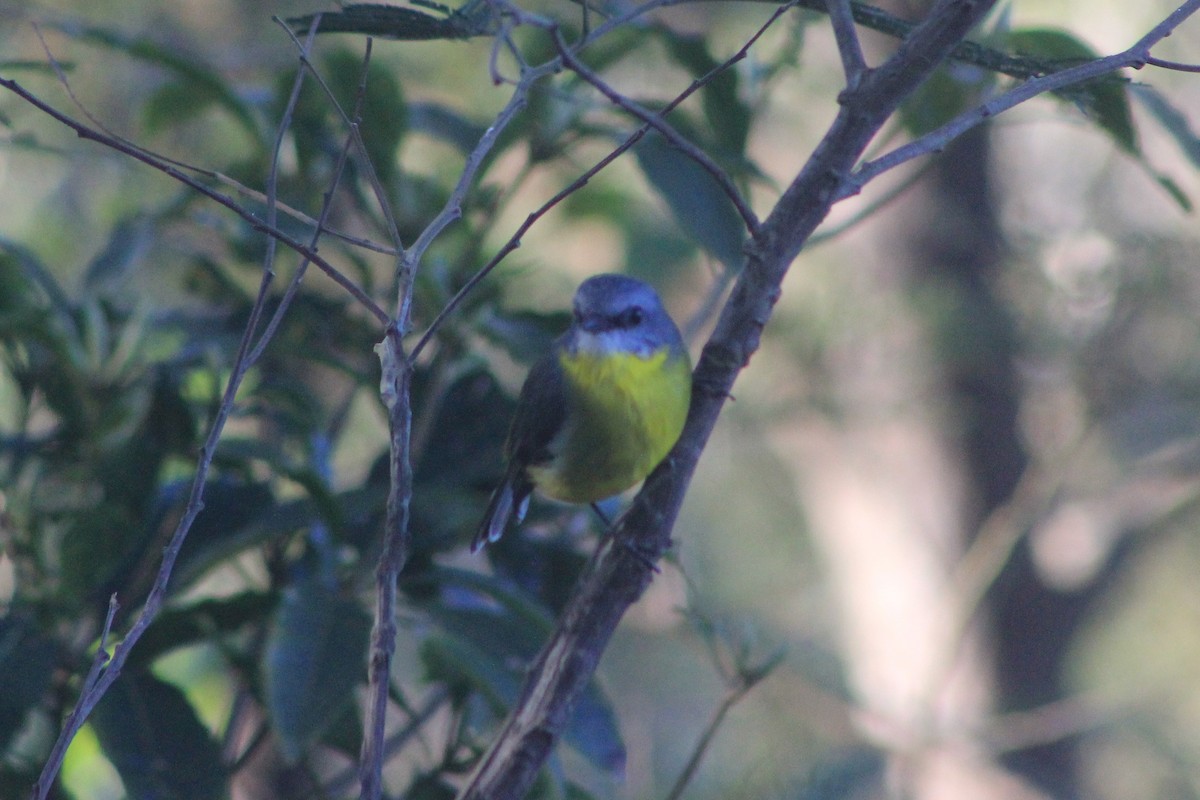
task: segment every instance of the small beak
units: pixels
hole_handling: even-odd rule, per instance
[[[575,315],[577,325],[584,331],[590,334],[597,334],[605,331],[605,321],[602,316],[593,314],[591,315],[581,313],[577,311]]]

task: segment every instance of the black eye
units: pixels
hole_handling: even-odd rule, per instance
[[[640,324],[644,318],[644,312],[642,308],[637,306],[633,306],[622,313],[620,321],[622,327],[634,327]]]

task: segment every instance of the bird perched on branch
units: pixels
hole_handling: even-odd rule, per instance
[[[593,503],[622,492],[642,480],[658,465],[678,440],[691,403],[691,362],[680,333],[652,287],[633,278],[604,273],[585,280],[574,295],[572,324],[546,355],[533,366],[521,390],[505,447],[507,466],[503,480],[493,494],[471,548],[473,552],[501,537],[512,518],[523,520],[533,488],[551,498],[570,503]]]

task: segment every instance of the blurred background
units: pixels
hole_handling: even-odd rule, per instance
[[[675,552],[618,630],[593,688],[536,796],[669,798],[708,728],[713,738],[681,796],[692,798],[1200,798],[1200,246],[1192,204],[1200,197],[1200,76],[1145,67],[1102,106],[1099,94],[1035,99],[970,132],[937,157],[890,172],[836,209],[793,266],[774,316],[704,455],[675,530]],[[256,290],[265,243],[245,222],[135,160],[82,140],[9,92],[0,94],[0,610],[2,795],[24,796],[80,686],[111,592],[122,598],[115,631],[128,628],[176,520]],[[378,399],[377,324],[312,267],[282,327],[242,390],[162,619],[67,756],[59,797],[351,797],[372,577],[386,489],[386,421]],[[405,573],[395,683],[397,751],[387,775],[394,796],[447,797],[487,740],[595,539],[590,514],[539,503],[524,531],[475,558],[465,548],[500,469],[499,446],[524,368],[563,326],[573,286],[593,272],[625,270],[658,286],[697,356],[737,266],[740,232],[688,161],[651,138],[548,213],[440,331],[415,377],[413,558]],[[200,179],[259,213],[271,145],[296,71],[297,51],[277,17],[323,10],[310,2],[0,2],[0,72],[67,114],[202,170]],[[512,93],[513,60],[488,40],[375,42],[362,118],[366,147],[404,243],[411,242],[448,196],[470,147]],[[734,72],[692,98],[671,121],[717,158],[765,215],[833,120],[843,74],[825,16],[797,9],[773,27]],[[567,73],[541,85],[487,163],[462,215],[428,253],[415,291],[417,332],[537,207],[607,153],[635,124]],[[589,55],[613,86],[655,108],[738,49],[774,8],[714,2],[670,8],[610,36]],[[995,48],[1060,59],[1121,51],[1159,22],[1172,2],[1002,2],[978,38]],[[306,238],[346,134],[331,101],[307,81],[280,158],[281,227]],[[943,69],[871,147],[876,156],[1006,85],[978,64]],[[370,180],[353,164],[333,206],[332,226],[348,236],[388,244]],[[326,236],[321,251],[388,309],[395,306],[389,255]],[[361,36],[318,36],[313,59],[343,106],[352,106],[362,66]],[[1200,47],[1200,21],[1190,21],[1153,52],[1186,63]],[[518,30],[518,48],[533,64],[553,54],[545,40]],[[896,39],[865,31],[868,60],[879,63]],[[920,18],[916,1],[879,3],[898,20]],[[546,5],[537,10],[577,25],[577,7]],[[273,304],[296,261],[281,251]],[[179,786],[184,764],[213,777]],[[46,66],[48,48],[72,91]],[[152,750],[161,767],[136,766]]]

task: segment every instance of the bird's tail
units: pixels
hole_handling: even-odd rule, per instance
[[[521,480],[520,476],[509,474],[493,493],[481,523],[471,545],[471,553],[478,552],[485,544],[497,541],[504,533],[510,520],[515,516],[518,523],[523,519],[527,510],[532,487],[527,481]]]

